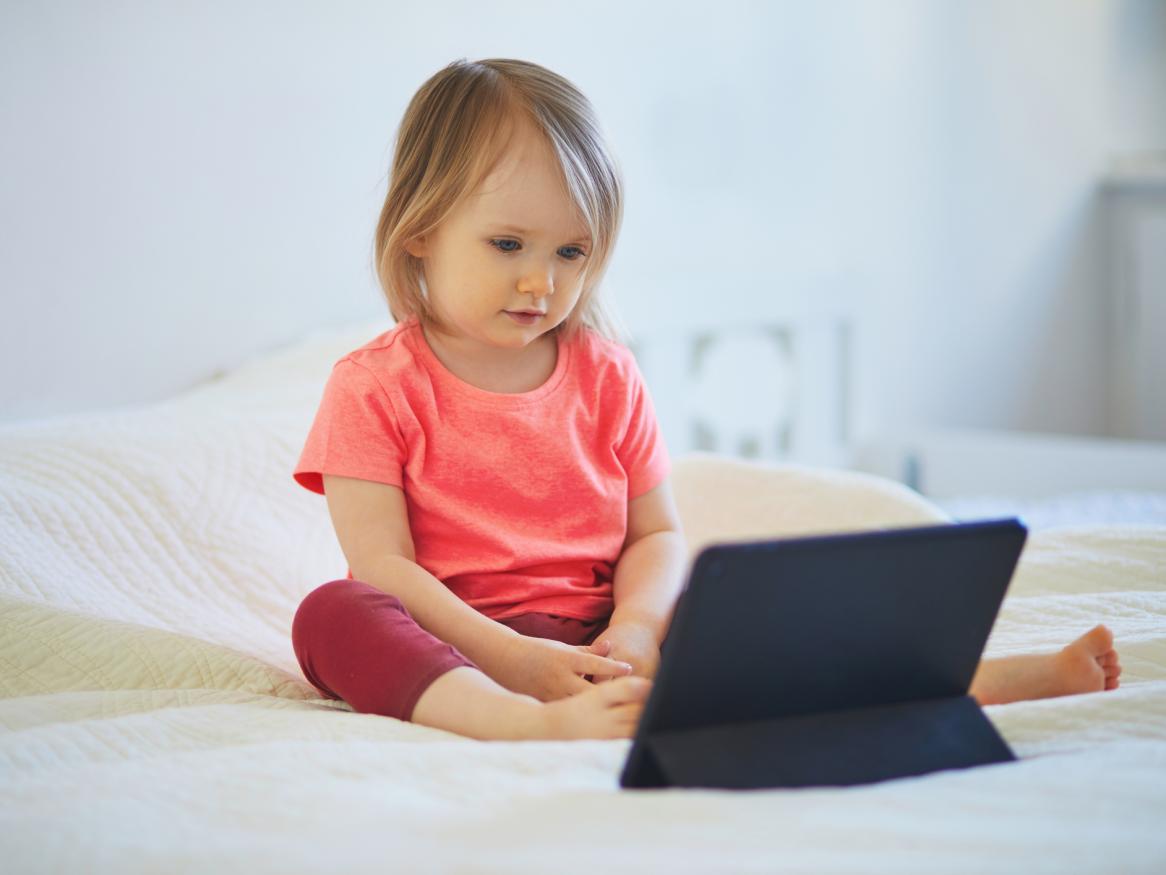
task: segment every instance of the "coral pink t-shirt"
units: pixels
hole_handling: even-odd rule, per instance
[[[558,357],[553,373],[540,387],[524,393],[495,393],[468,384],[446,369],[429,346],[416,317],[410,317],[335,362],[293,477],[303,487],[323,495],[323,472],[401,486],[404,491],[417,562],[464,601],[493,620],[536,611],[590,621],[613,611],[612,578],[626,533],[628,501],[661,484],[672,468],[646,385],[630,349],[584,327],[569,344],[558,336]]]

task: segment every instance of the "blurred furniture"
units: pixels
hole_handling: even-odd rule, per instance
[[[901,432],[891,431],[863,441],[853,455],[852,468],[898,480],[930,498],[970,495],[1006,495],[1021,499],[1040,498],[1082,490],[1136,490],[1166,493],[1166,443],[1059,434],[982,429],[922,428]]]
[[[748,320],[721,315],[708,317],[695,325],[660,324],[656,329],[638,330],[629,344],[653,393],[658,418],[673,453],[709,452],[751,460],[844,466],[849,457],[853,415],[853,320],[843,307],[811,302],[799,308],[772,304],[769,311]]]
[[[1109,420],[1114,437],[1166,440],[1166,155],[1129,158],[1117,163],[1103,185],[1106,279],[1109,290]]]

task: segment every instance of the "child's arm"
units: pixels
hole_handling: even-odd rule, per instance
[[[652,632],[658,646],[663,640],[669,627],[673,609],[683,586],[687,552],[678,512],[671,491],[670,481],[666,478],[661,484],[628,503],[627,530],[623,547],[614,571],[613,588],[614,610],[609,626],[626,623],[644,626]]]
[[[336,534],[354,577],[398,598],[421,627],[440,639],[451,644],[496,680],[502,672],[502,660],[511,640],[521,633],[484,615],[460,599],[428,571],[416,563],[404,494],[400,487],[366,480],[323,474],[326,499]]]
[[[508,675],[504,663],[510,641],[521,636],[518,632],[488,617],[461,600],[428,571],[409,558],[395,554],[369,559],[362,571],[352,568],[354,577],[399,598],[411,615],[421,627],[443,641],[451,644],[486,673],[499,682]]]
[[[614,610],[607,628],[591,645],[595,652],[632,664],[634,673],[649,678],[654,676],[659,660],[659,649],[667,633],[677,599],[683,586],[687,560],[687,548],[667,478],[657,487],[629,502],[627,535],[614,572],[613,590]]]
[[[672,614],[682,586],[686,552],[685,542],[681,533],[674,530],[664,530],[647,534],[626,546],[616,566],[613,584],[614,611],[608,625],[635,624],[648,628],[658,646],[664,640],[671,622]]]

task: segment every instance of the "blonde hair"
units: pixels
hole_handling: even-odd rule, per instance
[[[426,325],[441,325],[423,290],[422,260],[407,251],[404,244],[437,228],[462,199],[475,191],[502,158],[519,124],[529,123],[545,137],[562,171],[562,177],[577,212],[592,236],[580,297],[566,319],[555,329],[569,340],[583,325],[616,342],[626,343],[629,335],[619,318],[609,308],[599,291],[622,223],[623,185],[618,165],[606,143],[591,103],[569,80],[537,64],[515,59],[493,58],[470,62],[462,58],[447,65],[427,80],[411,99],[397,132],[390,183],[376,230],[373,262],[392,316],[398,322],[414,314]]]

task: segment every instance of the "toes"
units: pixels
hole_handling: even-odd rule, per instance
[[[1110,629],[1103,624],[1099,624],[1078,638],[1073,644],[1082,644],[1093,657],[1101,657],[1113,648],[1113,635]]]
[[[1110,665],[1105,666],[1104,688],[1107,690],[1116,689],[1119,685],[1119,678],[1122,673],[1122,668],[1120,664],[1115,661]]]

